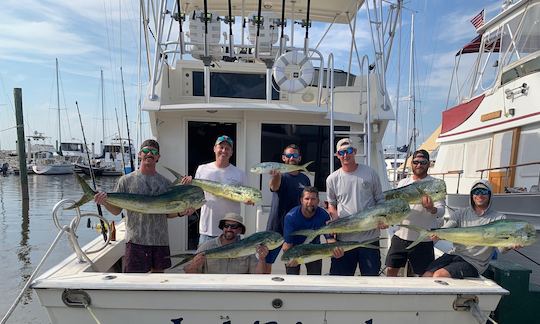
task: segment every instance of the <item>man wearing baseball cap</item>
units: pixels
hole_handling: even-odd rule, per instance
[[[185,273],[202,273],[225,274],[246,274],[253,273],[262,274],[266,267],[265,259],[269,249],[263,245],[257,246],[252,255],[235,258],[219,259],[207,259],[204,254],[204,251],[223,246],[239,241],[246,230],[242,216],[236,213],[227,213],[219,222],[219,227],[222,231],[221,235],[200,245],[193,260],[184,267]]]
[[[404,267],[408,260],[415,275],[422,275],[425,271],[427,267],[434,259],[434,253],[433,242],[427,239],[410,249],[406,248],[418,238],[419,234],[415,231],[401,226],[395,233],[391,240],[391,245],[386,258],[387,276],[392,277],[397,276],[400,268]],[[442,224],[442,220],[445,210],[445,200],[434,201],[427,195],[423,195],[421,204],[410,204],[411,210],[406,219],[400,224],[407,225],[414,225],[426,229],[439,228]],[[434,178],[428,175],[428,170],[430,166],[430,160],[429,153],[425,150],[421,149],[413,152],[411,164],[412,175],[400,181],[397,186],[399,188],[417,182],[433,180]]]
[[[375,170],[366,165],[362,165],[356,162],[357,147],[350,138],[342,138],[336,145],[336,155],[341,164],[341,168],[330,174],[326,180],[327,190],[327,197],[329,204],[328,210],[332,219],[353,215],[384,200],[380,179]],[[359,248],[346,252],[342,258],[332,258],[330,274],[353,276],[358,266],[362,275],[378,276],[381,265],[379,249]],[[378,239],[380,234],[380,229],[376,229],[357,233],[338,234],[337,241],[352,241],[363,242]],[[378,246],[378,241],[373,244]],[[380,228],[385,228],[382,224]]]
[[[228,135],[220,135],[216,140],[213,149],[215,156],[215,161],[205,164],[199,165],[195,174],[195,178],[215,181],[223,184],[242,185],[246,185],[247,180],[245,172],[230,163],[230,159],[233,154],[233,141]],[[228,212],[240,214],[240,203],[213,195],[205,191],[205,197],[206,203],[202,206],[199,223],[199,246],[207,241],[217,237],[221,232],[219,226],[220,222]],[[187,176],[182,179],[182,184],[188,184],[192,181],[192,176]],[[252,202],[246,201],[245,204],[253,204]]]

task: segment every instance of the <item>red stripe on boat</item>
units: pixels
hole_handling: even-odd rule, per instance
[[[454,107],[443,112],[441,134],[443,134],[454,129],[460,125],[468,119],[475,111],[483,100],[485,96],[483,93],[482,95],[467,102]]]

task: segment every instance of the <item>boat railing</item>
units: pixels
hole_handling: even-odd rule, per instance
[[[436,176],[442,176],[442,180],[445,180],[445,176],[448,175],[457,175],[458,179],[457,178],[456,194],[459,193],[459,187],[461,176],[462,175],[464,171],[462,170],[452,170],[445,172],[433,173],[429,173],[429,175]]]
[[[480,178],[483,179],[484,172],[488,171],[503,170],[504,170],[505,174],[503,178],[504,182],[502,183],[504,188],[509,185],[510,173],[513,170],[520,167],[535,165],[540,165],[540,161],[533,161],[535,162],[530,162],[518,164],[509,165],[483,169],[476,170],[476,172],[480,172]],[[537,184],[537,188],[540,188],[540,169],[539,171]]]

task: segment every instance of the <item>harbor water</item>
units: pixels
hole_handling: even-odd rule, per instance
[[[52,208],[59,200],[68,199],[78,200],[82,195],[82,190],[73,175],[59,175],[55,176],[35,175],[28,175],[29,197],[28,205],[22,201],[20,189],[20,177],[12,174],[5,177],[0,176],[0,271],[2,278],[0,289],[2,296],[0,300],[0,317],[5,314],[58,233],[52,219]],[[36,295],[32,291],[28,290],[7,323],[50,323],[45,309],[41,307]],[[67,239],[64,235],[41,269],[40,274],[73,253],[68,244]],[[87,228],[86,218],[82,220],[77,233],[81,246],[85,244],[100,234],[95,229],[97,218],[92,218],[91,228]],[[98,187],[105,191],[111,191],[116,183],[117,177],[104,177],[96,179]],[[62,224],[68,224],[75,215],[75,211],[64,211],[59,219]],[[83,212],[97,212],[96,204],[89,203],[81,208]],[[104,216],[111,221],[113,216],[104,209]]]

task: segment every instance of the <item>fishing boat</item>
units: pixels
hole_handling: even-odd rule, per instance
[[[312,168],[314,185],[324,191],[326,178],[337,166],[333,155],[337,139],[350,136],[359,146],[357,159],[375,169],[379,175],[384,189],[390,189],[381,141],[388,123],[394,116],[385,84],[385,71],[402,4],[387,6],[381,1],[370,2],[345,0],[254,1],[250,0],[210,1],[157,1],[143,1],[143,21],[147,37],[151,30],[157,42],[154,47],[148,45],[151,77],[142,108],[148,113],[153,134],[161,144],[160,166],[166,166],[185,174],[194,175],[197,165],[213,160],[212,148],[217,137],[226,134],[235,141],[232,163],[244,170],[264,161],[278,161],[283,147],[294,142],[301,147],[304,161],[315,161]],[[308,276],[268,275],[198,275],[168,272],[160,274],[120,274],[124,245],[124,223],[117,225],[116,242],[104,242],[100,237],[80,249],[75,235],[80,219],[78,214],[66,231],[74,247],[75,253],[34,280],[32,286],[53,323],[131,322],[136,323],[475,323],[484,321],[507,291],[486,278],[464,279]],[[311,23],[326,24],[331,38],[331,25],[344,24],[351,29],[351,61],[358,73],[334,70],[334,55],[324,56],[309,38]],[[178,253],[193,250],[198,236],[196,223],[185,217],[169,221],[171,252]],[[363,5],[368,13],[376,55],[371,59],[358,53],[355,45],[356,15]],[[265,230],[269,198],[263,198],[262,206],[241,206],[248,233]],[[256,174],[248,174],[249,185],[267,192],[267,180]],[[300,47],[294,41],[299,28],[305,36]],[[221,27],[227,27],[226,41],[222,41]],[[61,201],[55,208],[55,214],[69,201]],[[189,40],[185,39],[184,26],[189,26]],[[241,37],[232,33],[241,25]],[[180,31],[175,37],[172,29]]]
[[[494,186],[493,208],[505,213],[508,217],[527,221],[540,230],[540,150],[536,149],[540,140],[540,92],[536,89],[540,84],[540,30],[536,23],[540,18],[540,1],[520,1],[513,4],[507,4],[501,12],[477,29],[477,36],[456,53],[456,64],[448,98],[456,94],[456,106],[448,104],[448,108],[443,112],[441,130],[437,140],[439,146],[437,160],[431,172],[446,181],[449,194],[447,200],[449,207],[463,207],[469,204],[469,191],[472,183],[481,178],[489,180]],[[540,285],[540,269],[535,263],[515,252],[510,252],[500,257],[532,269],[531,281]],[[536,261],[540,260],[540,242],[519,251]],[[470,74],[464,77],[463,70]]]

